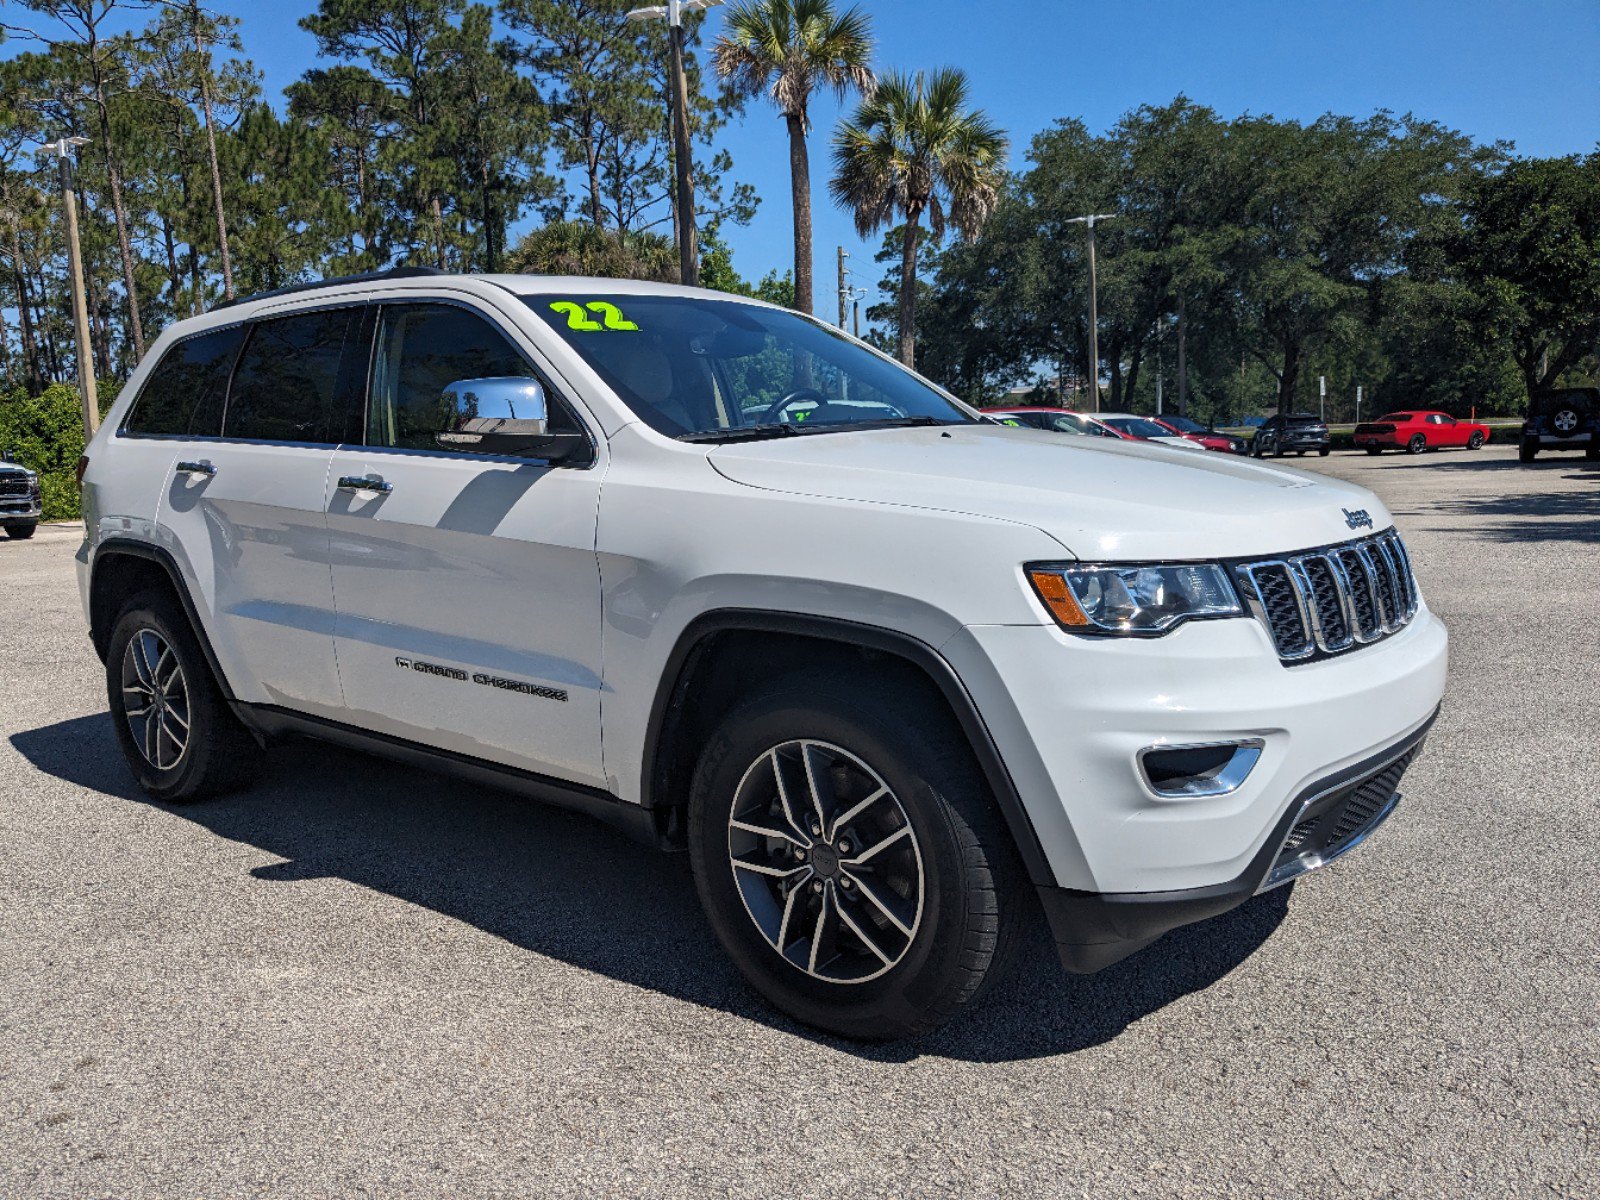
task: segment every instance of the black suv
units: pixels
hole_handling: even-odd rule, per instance
[[[1258,458],[1270,454],[1279,457],[1290,451],[1301,455],[1312,451],[1324,456],[1330,453],[1331,443],[1327,425],[1313,414],[1292,413],[1274,415],[1256,430],[1251,446],[1251,453]]]
[[[1600,459],[1600,387],[1549,390],[1534,397],[1522,430],[1519,455],[1521,462],[1531,462],[1541,450],[1583,450],[1589,460]]]

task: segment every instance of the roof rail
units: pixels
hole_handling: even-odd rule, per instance
[[[211,311],[237,306],[245,303],[294,294],[340,285],[443,275],[448,273],[437,268],[425,266],[404,266],[378,271],[348,276],[330,278],[250,294],[213,305]]]

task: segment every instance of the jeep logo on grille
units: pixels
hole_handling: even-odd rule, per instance
[[[1363,528],[1373,528],[1373,521],[1369,513],[1365,509],[1357,510],[1341,509],[1348,527],[1353,530]]]

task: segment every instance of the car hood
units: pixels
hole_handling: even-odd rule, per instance
[[[848,431],[715,446],[709,456],[712,467],[729,480],[754,488],[834,499],[956,512],[1036,526],[1081,559],[1210,558],[1275,554],[1346,540],[1391,524],[1388,512],[1367,489],[1300,470],[1160,446],[977,424],[968,426]]]

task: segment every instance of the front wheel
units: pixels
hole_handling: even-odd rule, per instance
[[[885,691],[882,680],[808,671],[779,682],[726,717],[708,742],[697,769],[690,799],[689,845],[697,890],[714,932],[750,984],[775,1006],[804,1023],[851,1038],[888,1039],[925,1033],[974,1002],[999,973],[1022,920],[1025,891],[1020,865],[973,762],[947,714],[935,705]]]
[[[1382,454],[1382,448],[1375,446],[1369,446],[1365,448],[1368,455],[1373,456],[1378,456]]]
[[[1519,461],[1523,463],[1530,463],[1534,461],[1538,452],[1538,444],[1525,441],[1519,445]]]
[[[1481,431],[1476,431],[1471,434],[1467,443],[1467,448],[1474,451],[1478,450],[1484,445],[1485,437]]]
[[[1327,457],[1330,453],[1330,447],[1325,447],[1318,450],[1318,455],[1321,457]]]
[[[31,538],[37,530],[37,523],[28,523],[26,524],[13,524],[5,526],[5,532],[10,539],[25,540]]]
[[[1410,439],[1407,445],[1407,454],[1416,455],[1423,453],[1427,447],[1426,439],[1423,435],[1417,434]]]

